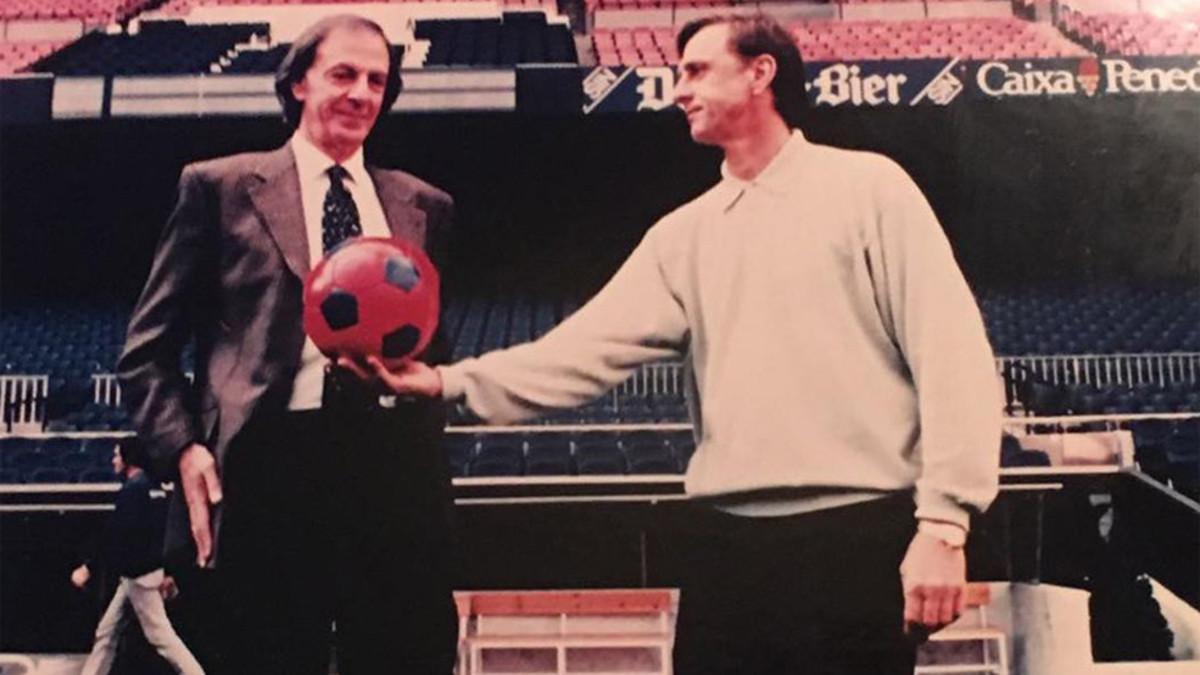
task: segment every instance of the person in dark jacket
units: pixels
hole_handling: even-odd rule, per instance
[[[114,470],[124,482],[115,499],[115,512],[108,525],[99,556],[120,579],[116,592],[96,629],[93,646],[80,675],[103,675],[111,669],[116,654],[119,638],[130,617],[130,607],[137,617],[147,640],[178,673],[203,675],[203,669],[174,630],[167,616],[160,587],[164,586],[162,508],[153,502],[162,498],[161,492],[156,495],[151,481],[142,468],[145,458],[143,447],[136,438],[128,438],[114,449],[112,463]],[[92,574],[87,562],[72,571],[71,582],[81,589],[87,584]]]

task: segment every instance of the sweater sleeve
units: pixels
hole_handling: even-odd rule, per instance
[[[446,400],[463,400],[470,410],[484,420],[499,424],[514,423],[552,410],[583,405],[628,378],[641,364],[683,355],[688,329],[683,307],[666,282],[657,248],[656,228],[650,231],[614,276],[590,301],[539,340],[440,367]]]
[[[884,319],[911,372],[917,394],[920,432],[919,457],[921,468],[916,484],[917,519],[951,522],[968,530],[969,512],[986,510],[998,490],[1001,400],[994,360],[978,307],[956,263],[948,241],[927,201],[912,180],[897,164],[887,160],[877,185],[875,231],[868,244],[877,300]]]

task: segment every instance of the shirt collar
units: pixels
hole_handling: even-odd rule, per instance
[[[336,163],[306,138],[298,129],[290,141],[300,179],[307,182],[326,177],[326,171]],[[360,147],[354,154],[341,164],[347,171],[351,182],[361,185],[369,178],[366,172],[362,148]]]
[[[723,161],[720,168],[723,181],[717,186],[723,193],[721,201],[725,210],[731,209],[747,190],[760,187],[776,194],[783,194],[793,185],[790,177],[791,169],[796,166],[808,142],[800,129],[793,129],[790,137],[762,171],[756,176],[748,180],[739,179],[730,172],[727,161]]]

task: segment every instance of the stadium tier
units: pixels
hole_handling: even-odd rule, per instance
[[[23,70],[39,60],[44,58],[63,46],[67,42],[62,40],[37,40],[33,41],[0,41],[0,76],[12,74]]]
[[[789,27],[805,59],[810,62],[936,58],[991,59],[1018,58],[1049,58],[1087,56],[1090,52],[1062,35],[1050,25],[1034,23],[1013,17],[910,20],[864,20],[860,21],[814,20],[791,23]],[[601,65],[675,65],[679,59],[674,40],[674,32],[670,27],[597,29],[593,35],[597,57]]]
[[[270,24],[191,24],[173,20],[142,22],[135,33],[112,34],[93,32],[34,64],[33,71],[69,76],[228,73],[248,74],[273,72],[287,51],[288,44],[270,45]],[[577,63],[575,48],[569,29],[564,24],[549,24],[543,12],[514,12],[487,19],[454,19],[417,21],[415,33],[418,41],[427,41],[426,49],[417,50],[424,58],[405,58],[409,66],[466,66],[485,67],[510,66],[520,63]]]
[[[17,20],[55,20],[78,19],[90,24],[102,24],[125,20],[134,16],[148,6],[153,4],[155,0],[4,0],[0,5],[0,20],[6,21]]]
[[[987,291],[979,299],[994,350],[1000,356],[1179,353],[1200,352],[1200,291],[1193,289],[1137,289],[1114,287],[1102,292],[1068,291]],[[6,307],[0,319],[0,372],[48,374],[55,378],[85,378],[95,373],[112,373],[123,339],[129,308],[104,302],[96,306],[71,305]],[[578,307],[578,301],[550,302],[527,295],[472,295],[453,298],[444,309],[443,330],[450,336],[454,360],[533,340],[550,330]]]
[[[454,478],[480,478],[538,476],[682,475],[696,447],[690,429],[673,428],[662,430],[605,431],[597,430],[550,431],[542,433],[448,433],[443,444]],[[0,438],[0,484],[41,483],[113,483],[110,463],[112,450],[120,438],[112,435],[83,438]],[[1135,447],[1134,461],[1149,475],[1193,498],[1200,496],[1200,419],[1184,420],[1145,420],[1128,423]],[[1050,466],[1050,457],[1031,440],[1025,448],[1016,437],[1006,435],[998,453],[1001,467]]]
[[[269,6],[277,5],[331,4],[329,0],[169,0],[156,11],[162,14],[180,16],[188,14],[197,7],[206,6],[236,6],[259,5]],[[554,2],[545,0],[502,0],[503,6],[511,8],[524,8],[535,9],[554,6]],[[377,4],[397,3],[446,2],[447,0],[374,0]],[[454,2],[466,2],[475,0],[448,0]]]
[[[110,34],[93,32],[36,64],[34,71],[74,76],[85,75],[185,74],[210,72],[212,65],[233,54],[235,46],[256,39],[265,39],[268,28],[265,24],[201,25],[193,26],[180,21],[146,22],[136,34]]]
[[[1140,56],[1167,56],[1200,54],[1200,12],[1167,16],[1157,16],[1148,13],[1138,14],[1121,14],[1107,13],[1087,14],[1064,6],[1060,11],[1060,27],[1063,33],[1101,55]]]
[[[503,18],[473,19],[449,19],[418,21],[414,32],[418,40],[429,40],[430,46],[424,61],[424,66],[510,66],[520,63],[577,63],[575,44],[568,27],[563,24],[549,25],[543,12],[504,13]]]

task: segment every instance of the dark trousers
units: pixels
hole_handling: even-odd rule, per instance
[[[682,537],[678,561],[681,593],[675,650],[675,672],[679,675],[912,674],[916,645],[903,632],[903,595],[898,569],[915,529],[911,494],[907,493],[864,503],[795,516],[754,518],[730,515],[709,507],[701,510]]]
[[[450,674],[456,654],[457,616],[452,597],[453,570],[448,469],[439,444],[440,420],[431,423],[427,407],[341,409],[328,405],[321,411],[258,415],[232,443],[222,470],[225,499],[217,579],[223,605],[219,613],[226,645],[219,672],[293,675],[329,673],[330,647],[335,648],[339,674],[385,673]]]

